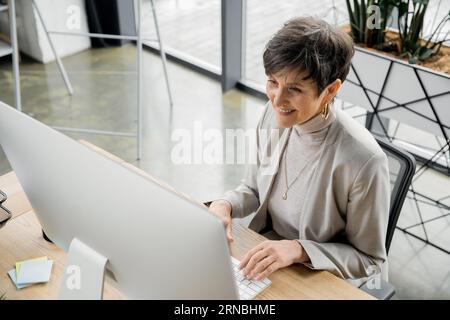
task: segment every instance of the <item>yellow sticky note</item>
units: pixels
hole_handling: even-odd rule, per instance
[[[46,256],[42,257],[40,257],[32,259],[21,261],[16,263],[15,267],[16,269],[16,277],[18,277],[20,271],[21,265],[22,263],[30,261],[43,261],[48,260],[48,257]]]

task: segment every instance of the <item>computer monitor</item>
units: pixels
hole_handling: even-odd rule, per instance
[[[60,299],[102,298],[105,262],[114,276],[121,292],[131,299],[237,299],[238,295],[233,276],[228,246],[222,222],[203,206],[182,196],[150,179],[136,173],[7,105],[0,101],[0,143],[26,194],[47,236],[58,246],[69,253],[60,287]]]

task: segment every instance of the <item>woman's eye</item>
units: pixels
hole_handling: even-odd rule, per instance
[[[301,90],[295,87],[291,87],[290,89],[289,87],[289,91],[297,93],[301,92]]]
[[[267,82],[268,80],[269,84],[276,85],[276,81],[274,80],[268,79]]]

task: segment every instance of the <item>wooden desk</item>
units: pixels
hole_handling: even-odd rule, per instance
[[[0,295],[5,293],[7,299],[57,299],[60,281],[63,271],[66,257],[66,253],[54,245],[44,240],[42,236],[41,227],[23,190],[13,171],[0,177],[0,189],[6,192],[8,196],[5,206],[13,212],[13,217],[0,231]],[[295,265],[277,271],[269,277],[272,281],[272,285],[257,297],[259,299],[374,299],[373,297],[326,271],[311,271],[305,267]],[[18,291],[6,273],[19,261],[47,255],[54,263],[50,283],[34,285]],[[260,242],[266,240],[263,236],[234,222],[233,227],[233,235],[235,240],[230,246],[232,255],[239,259],[251,248]],[[108,277],[105,284],[104,299],[127,299],[117,288],[117,284]],[[107,153],[103,150],[84,142],[98,152],[113,159],[119,163],[147,176],[145,172]]]

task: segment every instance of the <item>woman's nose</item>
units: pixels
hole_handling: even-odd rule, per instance
[[[283,91],[282,90],[278,90],[275,92],[274,99],[274,105],[277,107],[282,107],[282,106],[287,104],[286,97]]]

